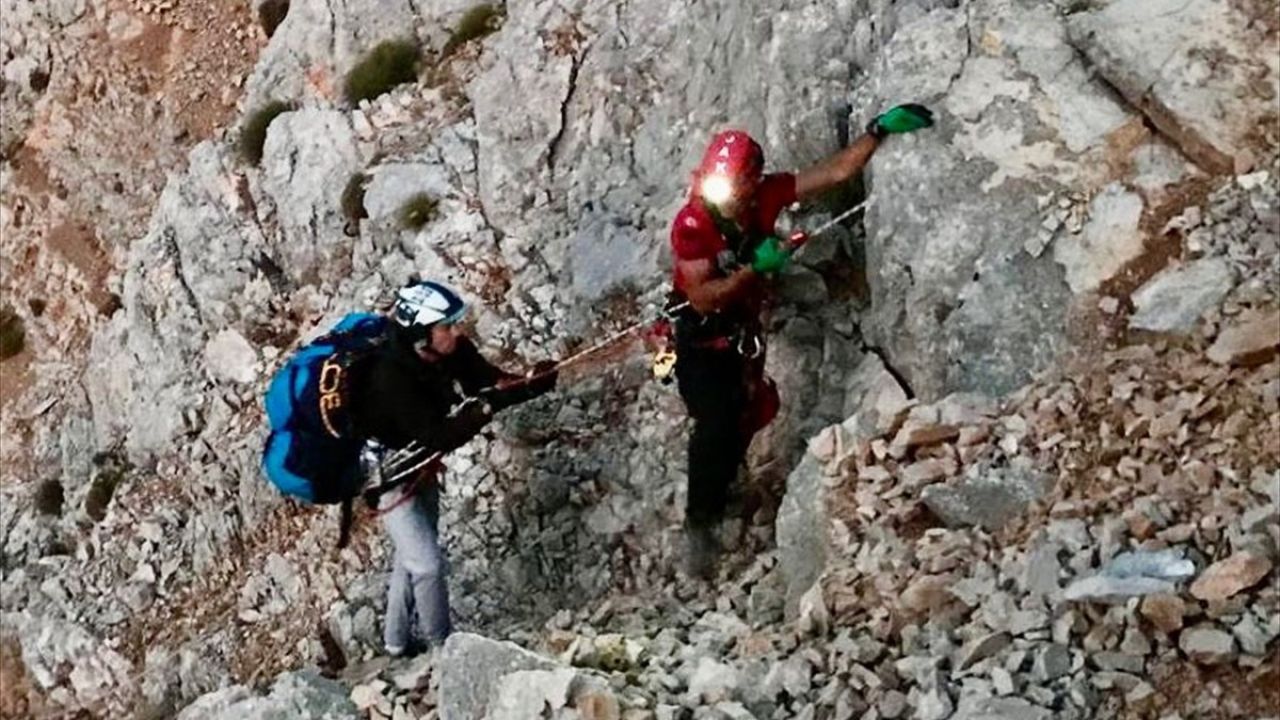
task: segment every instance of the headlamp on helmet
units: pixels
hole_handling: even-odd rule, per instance
[[[729,201],[734,195],[735,186],[730,178],[722,174],[711,174],[703,179],[699,188],[700,194],[704,200],[714,205],[721,205]]]

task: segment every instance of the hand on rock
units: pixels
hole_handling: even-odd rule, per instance
[[[910,132],[932,126],[934,123],[932,111],[920,104],[903,104],[895,107],[879,115],[870,122],[867,127],[867,132],[878,138],[882,138],[889,134],[898,134]]]

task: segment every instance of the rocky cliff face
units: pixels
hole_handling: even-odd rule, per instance
[[[199,23],[204,6],[70,2],[6,7],[5,138],[4,180],[5,288],[30,328],[21,381],[5,391],[3,540],[5,673],[29,691],[18,714],[173,712],[208,692],[184,717],[419,713],[438,703],[441,717],[536,717],[528,707],[589,717],[677,717],[680,705],[706,716],[1041,717],[1099,712],[1103,695],[1181,658],[1233,657],[1232,631],[1249,658],[1264,657],[1276,633],[1266,592],[1229,613],[1210,603],[1204,623],[1137,653],[1144,620],[1075,606],[1058,587],[1166,530],[1197,522],[1198,495],[1173,509],[1159,506],[1159,477],[1123,462],[1085,495],[1140,474],[1155,525],[1072,499],[1083,469],[1050,456],[1109,395],[1044,390],[1070,422],[1001,399],[1080,354],[1076,378],[1133,360],[1108,393],[1136,407],[1096,430],[1159,445],[1202,431],[1233,447],[1243,423],[1275,423],[1274,364],[1228,376],[1180,369],[1142,396],[1148,358],[1094,361],[1097,352],[1166,332],[1191,333],[1214,367],[1268,362],[1279,236],[1276,18],[1264,3],[1038,3],[1009,0],[887,2],[506,2],[496,32],[456,48],[450,39],[472,3],[294,0],[269,40],[239,16]],[[540,659],[498,672],[487,640],[462,637],[446,654],[493,676],[482,693],[432,669],[358,665],[375,650],[386,552],[370,522],[347,552],[330,551],[337,519],[285,504],[260,477],[261,393],[284,353],[349,310],[380,307],[411,272],[449,280],[477,299],[476,330],[491,357],[556,358],[654,312],[664,293],[667,224],[687,191],[687,174],[711,132],[731,123],[758,136],[774,169],[802,167],[841,146],[880,108],[906,100],[936,108],[937,128],[886,142],[857,186],[793,213],[792,223],[810,228],[864,198],[867,209],[807,247],[780,282],[768,363],[784,395],[783,415],[756,444],[742,518],[724,530],[736,552],[719,599],[673,579],[668,563],[683,492],[683,408],[672,389],[648,382],[644,358],[627,352],[569,377],[556,395],[505,415],[492,432],[450,456],[445,523],[459,624],[555,654],[581,672]],[[1264,509],[1277,460],[1241,439],[1248,452],[1228,465],[1197,444],[1229,504],[1212,526],[1160,541],[1194,545],[1197,570],[1235,550],[1272,559],[1276,537]],[[421,79],[353,107],[341,98],[345,74],[379,40],[410,38],[429,50]],[[158,108],[142,123],[131,108],[155,90],[116,87],[151,34],[168,38]],[[260,165],[242,162],[234,144],[249,117],[271,99],[292,105],[269,126]],[[1047,507],[1057,524],[1008,542],[1027,554],[1001,558],[991,537],[1031,507]],[[307,675],[286,675],[263,697],[252,689],[279,672],[318,662],[345,670],[359,697]],[[1079,560],[1070,575],[1009,587],[1066,546]],[[1257,392],[1227,408],[1169,399],[1226,384]],[[435,215],[419,229],[399,222],[401,205],[422,192],[435,199]],[[362,220],[343,216],[343,191],[356,173],[366,175]],[[191,108],[211,98],[239,109],[196,124]],[[110,47],[122,67],[86,68],[77,54]],[[800,620],[803,642],[788,638],[782,616]],[[99,114],[66,108],[99,97]],[[22,299],[52,298],[39,314]],[[93,218],[94,232],[62,230]]]

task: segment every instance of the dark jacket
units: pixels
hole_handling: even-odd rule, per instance
[[[416,440],[424,450],[447,452],[464,444],[480,431],[492,416],[486,412],[467,412],[451,418],[450,411],[469,397],[485,399],[494,412],[545,393],[554,386],[555,376],[511,390],[498,391],[493,388],[500,381],[520,378],[489,363],[467,337],[460,337],[453,353],[434,362],[422,360],[411,346],[393,332],[386,342],[353,369],[351,380],[351,426],[356,435],[375,440],[392,449],[399,449]]]

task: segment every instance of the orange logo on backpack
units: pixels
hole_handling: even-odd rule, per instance
[[[328,358],[323,363],[318,384],[320,394],[319,401],[320,416],[327,431],[335,438],[340,438],[341,434],[337,430],[333,421],[330,416],[331,412],[341,410],[343,406],[341,391],[343,383],[343,367],[334,362],[332,358]]]

